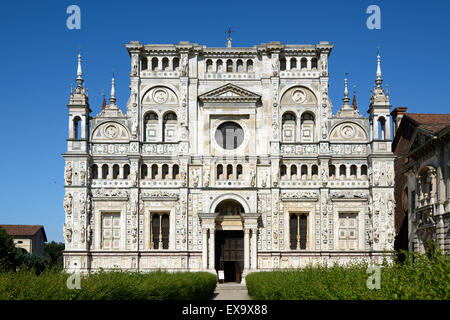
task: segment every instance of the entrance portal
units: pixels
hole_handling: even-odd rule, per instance
[[[224,272],[225,282],[236,282],[240,283],[244,264],[244,235],[243,231],[216,231],[215,242],[215,262],[216,270],[223,270]]]

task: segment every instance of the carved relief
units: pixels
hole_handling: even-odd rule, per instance
[[[64,198],[64,208],[66,215],[71,215],[72,211],[72,195],[69,193],[67,193]]]
[[[72,183],[72,162],[70,161],[68,161],[66,165],[64,176],[65,177],[65,181],[66,185],[71,185]]]
[[[65,240],[65,243],[70,244],[72,240],[72,227],[69,221],[68,223],[64,223],[63,228],[63,232]]]

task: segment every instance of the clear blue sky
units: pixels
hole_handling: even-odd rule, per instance
[[[109,94],[111,74],[115,69],[118,103],[123,110],[129,94],[129,57],[123,44],[136,39],[143,43],[173,43],[188,41],[210,46],[226,46],[226,30],[229,26],[234,30],[232,46],[251,46],[272,41],[279,41],[285,44],[315,44],[323,40],[336,45],[329,60],[330,78],[330,95],[335,113],[342,103],[344,72],[349,72],[350,91],[356,84],[359,109],[365,114],[369,100],[369,90],[373,87],[376,70],[376,48],[381,46],[383,79],[390,85],[391,102],[395,106],[407,106],[410,112],[448,113],[450,96],[448,75],[450,71],[450,42],[449,1],[280,1],[276,2],[252,1],[140,1],[4,1],[0,13],[1,46],[0,57],[0,76],[2,124],[0,128],[2,143],[0,186],[0,224],[44,224],[49,240],[63,241],[62,228],[64,213],[62,203],[64,194],[63,181],[64,161],[60,154],[65,152],[68,122],[67,106],[70,88],[76,77],[76,54],[80,46],[84,61],[83,71],[94,116],[100,111],[102,87]],[[67,30],[66,25],[66,7],[75,3],[81,7],[81,30]],[[368,30],[366,9],[371,3],[381,7],[381,30]]]

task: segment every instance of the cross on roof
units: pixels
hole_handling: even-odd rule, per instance
[[[227,43],[227,47],[231,47],[231,42],[232,38],[231,37],[231,33],[235,32],[232,30],[230,29],[232,28],[227,28],[229,29],[225,32],[228,33],[228,39],[227,37],[228,42]]]

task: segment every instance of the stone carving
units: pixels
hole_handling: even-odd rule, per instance
[[[387,205],[387,211],[388,215],[393,215],[394,211],[394,201],[391,199],[389,199]]]
[[[210,172],[209,165],[206,165],[205,171],[204,184],[205,187],[209,187],[210,181]]]
[[[328,130],[327,123],[325,120],[322,126],[322,139],[326,139],[328,134]]]
[[[136,139],[137,137],[137,132],[138,126],[137,119],[135,118],[133,118],[132,123],[132,135],[133,139]]]
[[[92,244],[93,234],[93,230],[91,226],[92,225],[88,225],[87,230],[87,239],[86,239],[88,244]]]
[[[353,199],[357,198],[362,199],[368,199],[369,195],[367,193],[363,192],[352,192],[340,191],[336,191],[331,193],[331,197],[337,199],[339,198],[344,199]]]
[[[282,192],[281,194],[281,198],[284,199],[299,199],[297,200],[304,199],[318,199],[318,194],[317,192],[307,191],[295,191],[291,192]]]
[[[70,222],[66,223],[64,223],[63,228],[63,232],[66,244],[67,243],[71,243],[72,239],[72,228]]]
[[[267,187],[267,173],[264,173],[263,176],[262,183],[262,187],[265,188]]]
[[[182,60],[181,72],[181,76],[188,76],[188,57],[186,56],[184,56]]]
[[[135,169],[133,165],[130,175],[131,185],[135,187],[137,186],[137,172],[136,167]]]
[[[64,198],[64,208],[65,212],[67,215],[71,215],[72,211],[72,195],[69,193],[67,193]]]
[[[96,189],[93,191],[93,195],[96,197],[128,197],[128,193],[126,190],[114,189],[106,189],[100,188],[102,189]]]
[[[159,191],[154,191],[142,192],[142,197],[151,198],[174,198],[178,199],[179,195],[177,192],[171,192],[163,190],[157,190]]]
[[[274,187],[277,187],[278,185],[278,172],[274,172],[272,178],[272,182]]]
[[[142,150],[143,154],[150,155],[158,154],[165,155],[169,154],[174,155],[181,151],[181,147],[179,150],[178,144],[165,144],[151,143],[149,144],[144,144],[142,148]]]
[[[194,187],[198,187],[199,185],[199,170],[194,170],[193,173],[193,185]]]
[[[256,183],[256,178],[255,171],[252,169],[251,168],[250,175],[250,183],[251,187],[255,187]]]
[[[380,181],[380,170],[379,166],[375,165],[375,167],[373,169],[374,184],[377,186],[379,185]]]
[[[182,168],[180,172],[181,183],[183,187],[186,187],[187,183],[186,171]]]
[[[136,76],[138,71],[138,64],[137,60],[138,62],[137,56],[138,55],[134,54],[132,56],[132,70],[131,72],[132,76]]]
[[[328,95],[326,87],[322,93],[322,105],[323,107],[327,107],[328,101]]]
[[[82,226],[80,232],[80,239],[81,243],[84,243],[86,239],[86,230],[84,226]]]
[[[72,183],[72,171],[73,171],[72,167],[72,163],[73,162],[69,161],[66,166],[64,175],[65,179],[66,186],[67,185],[71,185]]]
[[[85,213],[86,207],[86,203],[84,199],[83,200],[83,196],[80,196],[79,201],[80,215],[84,215]]]
[[[127,144],[94,144],[92,148],[92,152],[96,154],[127,154],[129,151],[129,145]]]
[[[144,214],[144,202],[141,198],[140,200],[139,203],[139,214],[142,214],[140,215]]]
[[[83,187],[85,185],[86,177],[86,172],[83,166],[80,171],[80,182]]]
[[[322,74],[323,76],[327,76],[328,75],[327,66],[327,59],[326,55],[322,55],[321,60],[321,66]]]
[[[386,174],[387,185],[392,186],[393,186],[394,182],[394,174],[392,166],[388,165],[387,171]]]
[[[326,209],[326,211],[330,216],[333,212],[333,205],[331,199],[328,199],[327,202]]]
[[[280,63],[278,57],[274,55],[273,59],[272,60],[272,66],[273,72],[273,76],[278,76]]]

